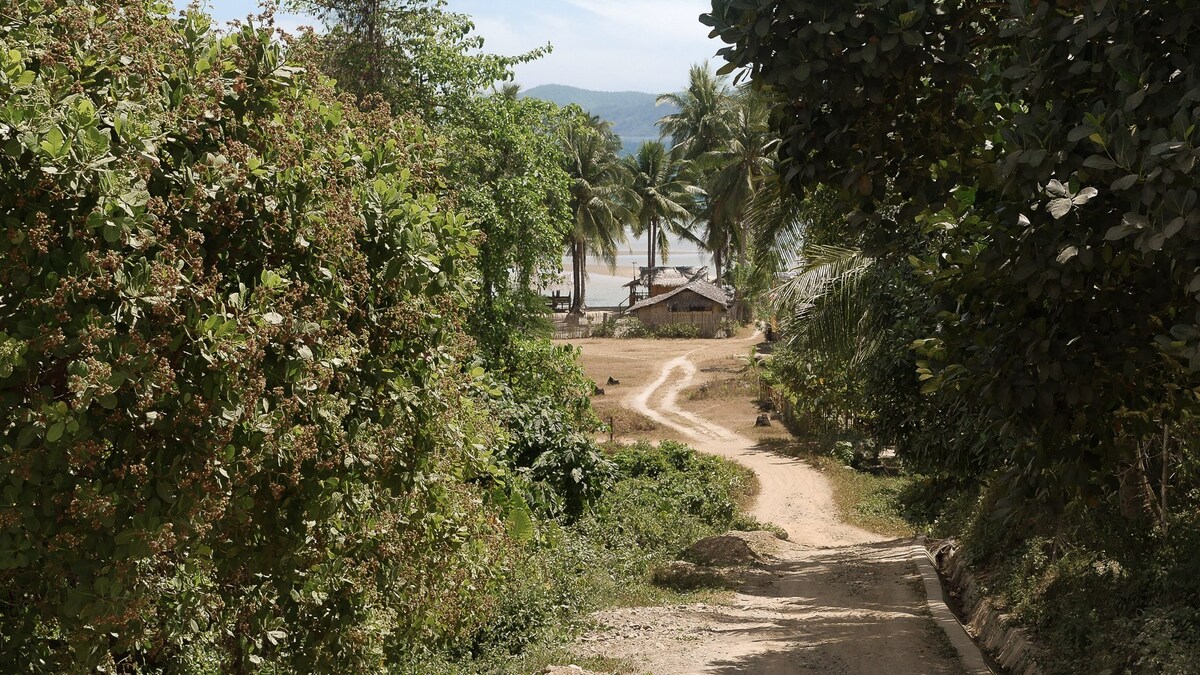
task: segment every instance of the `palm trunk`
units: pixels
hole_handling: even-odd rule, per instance
[[[579,275],[579,287],[577,303],[579,307],[577,311],[581,316],[586,310],[586,248],[587,250],[586,242],[580,240],[579,245],[579,256],[580,260]]]
[[[719,283],[723,272],[724,252],[724,245],[715,230],[716,226],[715,218],[710,216],[708,223],[708,231],[706,237],[706,243],[712,256],[715,274],[714,283]]]
[[[652,269],[655,264],[655,226],[653,218],[649,223],[648,234],[648,242],[647,257],[648,267]]]
[[[571,249],[573,280],[573,294],[570,305],[569,314],[575,314],[579,313],[580,307],[580,301],[582,290],[582,277],[581,272],[582,266],[582,262],[580,254],[580,242],[576,241],[572,241]]]
[[[744,286],[748,284],[746,243],[748,239],[748,226],[740,216],[738,226],[741,235],[737,251],[740,281],[739,286]],[[744,294],[747,289],[735,286],[735,294],[736,320],[744,323],[750,319],[749,308],[746,304]]]
[[[723,270],[723,247],[717,246],[712,250],[716,277],[714,281],[719,281],[721,279]]]
[[[740,222],[739,227],[741,231],[741,242],[738,248],[738,265],[745,268],[747,261],[746,243],[749,237],[748,226],[745,222]]]
[[[648,247],[649,255],[649,272],[647,284],[647,297],[649,297],[652,291],[657,263],[657,239],[658,233],[657,218],[653,218],[650,222]]]

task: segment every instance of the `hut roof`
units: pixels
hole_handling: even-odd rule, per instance
[[[623,286],[649,286],[652,277],[654,286],[663,287],[681,287],[694,280],[707,277],[708,267],[697,267],[689,266],[671,267],[661,266],[653,268],[643,266],[639,268],[639,276]]]
[[[648,298],[637,303],[630,307],[628,311],[630,312],[665,301],[685,291],[689,290],[723,306],[727,306],[729,301],[728,294],[722,289],[702,279],[696,279],[669,292]]]

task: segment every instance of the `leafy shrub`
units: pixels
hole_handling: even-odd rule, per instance
[[[665,323],[654,327],[651,332],[654,337],[662,339],[693,338],[699,337],[699,326],[692,324],[681,324]]]
[[[737,501],[751,483],[748,471],[719,458],[701,454],[682,444],[664,440],[657,448],[641,443],[624,448],[612,457],[620,478],[580,523],[579,528],[585,534],[605,541],[612,547],[633,546],[643,551],[675,555],[697,539],[732,527],[737,517]]]
[[[1047,649],[1045,671],[1075,674],[1106,672],[1153,673],[1188,673],[1200,649],[1195,627],[1200,621],[1200,610],[1195,599],[1200,596],[1200,518],[1197,514],[1197,495],[1179,495],[1179,512],[1166,532],[1136,533],[1121,527],[1118,499],[1068,505],[1063,516],[1030,515],[1029,510],[1015,511],[1008,519],[994,516],[1007,489],[1003,481],[995,481],[978,497],[963,534],[963,544],[974,565],[987,571],[989,593],[1006,605]]]
[[[613,329],[613,337],[620,338],[642,338],[651,336],[651,331],[649,327],[634,316],[626,316],[617,320]]]
[[[675,558],[696,539],[733,529],[760,529],[764,527],[737,510],[752,485],[752,473],[728,460],[701,454],[682,444],[664,441],[659,447],[643,443],[618,449],[609,458],[617,471],[604,494],[573,525],[543,520],[511,573],[512,580],[490,622],[477,633],[474,651],[451,662],[432,652],[410,661],[409,669],[418,672],[472,673],[481,672],[536,672],[542,668],[528,668],[521,651],[539,639],[553,644],[593,610],[608,605],[679,599],[678,595],[650,585],[649,572],[656,564]]]
[[[568,619],[606,604],[639,602],[664,592],[649,585],[649,572],[656,564],[675,558],[698,538],[734,529],[758,529],[762,526],[741,514],[738,507],[753,482],[749,471],[726,460],[698,453],[684,445],[665,441],[658,447],[643,443],[621,448],[609,457],[616,468],[613,483],[575,524],[560,527],[547,523],[541,533],[544,549],[535,559],[541,567],[536,577],[548,580],[543,592],[525,599],[525,606],[558,607],[559,617]]]
[[[699,327],[692,324],[662,324],[654,326],[649,326],[634,316],[627,316],[619,319],[607,318],[600,324],[592,328],[590,335],[594,337],[639,338],[651,337],[658,338],[697,338],[699,334]]]
[[[590,434],[601,427],[589,401],[594,384],[584,374],[577,360],[578,349],[568,346],[555,346],[544,340],[518,340],[496,364],[496,378],[501,380],[491,405],[494,419],[501,423],[506,433],[506,442],[497,448],[498,459],[533,483],[526,492],[525,499],[546,515],[576,517],[600,493],[611,478],[612,468],[599,452]]]
[[[845,466],[851,466],[855,463],[856,455],[854,445],[851,441],[845,440],[837,440],[834,444],[831,450],[831,456]]]
[[[486,451],[500,432],[460,364],[471,362],[471,343],[460,325],[470,286],[463,272],[475,249],[464,218],[438,203],[438,152],[417,122],[348,103],[305,61],[313,48],[301,40],[285,51],[267,30],[244,26],[222,36],[198,13],[171,20],[168,4],[137,0],[59,3],[17,0],[6,3],[0,28],[0,207],[7,234],[0,237],[0,475],[5,476],[0,523],[0,670],[157,670],[181,667],[240,673],[271,666],[285,670],[372,672],[424,645],[461,645],[494,616],[508,580],[501,571],[517,549],[483,490],[499,473]]]
[[[830,445],[830,455],[843,465],[864,471],[879,469],[879,460],[881,449],[873,439],[851,431],[833,435],[835,439]]]
[[[589,336],[599,338],[607,338],[616,337],[617,327],[617,318],[612,315],[606,315],[599,324],[591,326]]]
[[[728,338],[733,337],[744,324],[738,322],[728,318],[721,320],[716,336],[719,338]]]
[[[959,535],[965,531],[973,506],[978,500],[978,490],[964,486],[963,478],[947,476],[912,475],[897,496],[898,505],[906,521],[935,538],[946,538]]]
[[[765,364],[763,380],[779,394],[791,403],[789,425],[803,431],[827,434],[841,434],[848,431],[847,427],[866,429],[873,415],[863,393],[862,375],[844,359],[820,350],[795,349],[784,344],[777,344]]]

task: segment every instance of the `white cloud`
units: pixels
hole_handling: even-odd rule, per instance
[[[712,59],[720,44],[707,38],[708,29],[697,21],[700,14],[711,6],[703,0],[563,0],[535,2],[472,2],[468,0],[451,0],[450,9],[472,14],[478,33],[485,38],[487,52],[517,55],[551,42],[554,53],[516,69],[517,80],[527,88],[550,82],[603,90],[635,90],[658,93],[680,89],[685,83],[688,67],[694,63]]]
[[[683,88],[690,64],[713,59],[720,42],[707,39],[708,29],[697,21],[700,14],[711,9],[710,0],[448,0],[449,9],[472,15],[478,34],[484,37],[488,52],[512,55],[524,53],[551,42],[554,52],[538,61],[517,67],[517,80],[527,88],[550,82],[603,90],[636,90],[657,93]],[[214,16],[221,20],[258,12],[258,0],[204,0]],[[305,16],[277,13],[276,22],[283,30],[296,31],[301,25],[314,25],[318,22]],[[174,0],[177,6],[187,5],[188,0]]]
[[[565,0],[570,4],[601,18],[607,22],[622,29],[661,40],[666,39],[687,43],[695,43],[705,40],[708,29],[699,23],[699,15],[710,8],[707,3],[684,0]]]

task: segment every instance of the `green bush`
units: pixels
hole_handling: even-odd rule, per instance
[[[608,338],[617,337],[617,318],[613,315],[606,315],[599,324],[591,326],[589,336],[597,338]]]
[[[7,672],[85,670],[246,672],[263,669],[372,672],[422,646],[461,645],[495,617],[509,580],[502,571],[519,550],[484,491],[501,474],[486,451],[501,433],[462,363],[471,363],[471,342],[461,327],[475,233],[440,203],[438,152],[419,123],[345,101],[307,62],[313,46],[300,40],[286,50],[267,30],[246,26],[219,36],[203,15],[169,18],[170,4],[137,0],[60,3],[14,0],[0,12],[0,205],[7,233],[0,238],[0,478],[0,670]]]
[[[621,449],[612,458],[620,478],[580,522],[577,528],[585,537],[611,551],[631,552],[621,564],[626,575],[643,574],[649,561],[677,555],[697,539],[737,527],[752,525],[739,517],[737,504],[750,487],[752,478],[747,470],[717,457],[701,454],[681,444],[664,440],[657,448],[643,443]]]
[[[420,672],[470,673],[485,672],[537,672],[523,660],[536,639],[550,645],[567,636],[590,611],[607,606],[681,600],[679,595],[650,585],[650,573],[655,564],[674,559],[695,540],[732,529],[760,529],[764,527],[740,512],[738,507],[752,487],[752,474],[746,469],[724,459],[698,453],[685,445],[665,441],[658,447],[643,443],[618,449],[609,457],[616,470],[612,483],[599,499],[572,525],[543,520],[514,570],[512,584],[499,601],[499,610],[478,634],[474,651],[452,660],[432,653],[414,661],[408,669]]]
[[[855,462],[856,458],[855,448],[853,442],[846,440],[839,440],[834,443],[830,453],[832,457],[845,466],[853,466]]]
[[[662,324],[654,326],[647,325],[635,317],[629,316],[618,319],[612,318],[606,319],[599,325],[592,328],[590,335],[594,337],[639,338],[651,337],[663,339],[676,338],[699,338],[699,327],[692,324]]]
[[[620,338],[642,338],[651,336],[651,328],[633,316],[625,316],[616,321],[613,330],[613,337]]]
[[[657,338],[664,339],[695,338],[699,337],[699,326],[692,324],[682,324],[666,323],[653,327],[651,330],[652,335]]]
[[[612,468],[599,452],[590,434],[601,427],[589,402],[594,383],[585,376],[577,359],[579,349],[568,346],[555,346],[544,340],[515,339],[504,356],[495,363],[497,384],[490,405],[492,416],[505,430],[505,440],[494,450],[499,461],[525,478],[517,484],[523,488],[522,499],[546,516],[575,518],[600,494],[611,477]]]
[[[1179,495],[1179,511],[1166,530],[1147,535],[1123,529],[1117,499],[1069,504],[1061,517],[1033,516],[1028,509],[1015,510],[1005,519],[994,514],[1007,508],[1005,483],[996,480],[978,497],[962,530],[964,550],[976,568],[986,572],[986,591],[1009,609],[1046,649],[1044,671],[1052,673],[1189,673],[1200,653],[1200,609],[1195,601],[1200,595],[1200,518],[1197,514],[1200,494]]]

